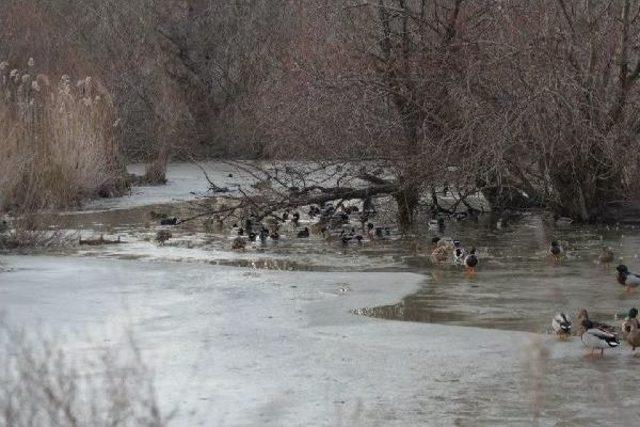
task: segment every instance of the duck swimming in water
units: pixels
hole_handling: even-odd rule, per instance
[[[557,241],[552,241],[551,244],[550,250],[550,254],[557,260],[563,255],[563,249]]]
[[[453,253],[453,259],[454,263],[458,264],[462,264],[464,261],[466,254],[464,247],[462,247],[461,242],[458,240],[454,240],[453,243],[454,248]]]
[[[470,271],[475,271],[475,269],[478,264],[479,260],[476,254],[476,248],[472,247],[468,255],[465,256],[464,261],[465,269],[466,269]]]
[[[552,320],[552,328],[555,333],[562,338],[568,337],[571,333],[571,329],[572,323],[564,313],[557,313]]]
[[[307,238],[311,235],[310,234],[308,227],[305,227],[304,230],[302,230],[297,233],[297,237],[300,238]]]
[[[598,258],[600,263],[601,264],[606,267],[607,266],[613,262],[615,257],[611,247],[603,247],[601,253]]]
[[[628,267],[622,264],[616,267],[617,272],[618,270],[617,279],[618,283],[624,286],[629,290],[636,288],[640,285],[640,276],[636,274],[629,272]]]
[[[629,312],[628,316],[626,320],[622,322],[622,332],[624,337],[628,344],[632,347],[632,351],[635,351],[636,347],[640,347],[640,323],[637,318],[638,312],[637,308],[631,308]]]

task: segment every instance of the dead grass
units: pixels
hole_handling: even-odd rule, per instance
[[[25,70],[14,69],[6,62],[0,63],[0,156],[0,210],[23,212],[31,212],[49,208],[67,208],[77,206],[86,198],[102,196],[107,197],[121,193],[127,186],[123,168],[113,134],[116,123],[113,105],[108,94],[100,83],[88,77],[75,82],[66,74],[57,81],[50,80],[48,76],[36,73],[34,61],[30,60]]]

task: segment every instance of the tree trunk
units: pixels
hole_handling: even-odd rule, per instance
[[[398,222],[400,230],[404,232],[408,230],[413,223],[415,213],[419,200],[419,192],[415,186],[403,186],[401,190],[394,194],[395,199],[398,207]]]

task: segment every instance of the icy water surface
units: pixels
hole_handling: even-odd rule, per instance
[[[477,223],[449,223],[442,233],[419,227],[413,236],[401,237],[396,233],[383,240],[345,246],[333,240],[293,238],[297,229],[287,225],[279,242],[255,243],[241,254],[229,250],[233,234],[228,225],[222,230],[207,229],[195,222],[169,228],[174,236],[162,247],[153,240],[160,227],[150,211],[183,217],[189,215],[189,201],[207,189],[198,168],[179,164],[169,172],[169,187],[137,188],[131,197],[96,202],[85,210],[51,218],[51,223],[77,232],[84,238],[103,236],[123,242],[117,245],[81,246],[50,256],[4,256],[0,268],[0,309],[11,320],[28,328],[44,328],[65,335],[70,348],[84,348],[85,333],[103,345],[123,346],[126,330],[131,330],[155,374],[161,403],[167,411],[179,409],[174,425],[572,425],[633,424],[640,414],[638,393],[640,360],[627,348],[609,352],[604,359],[588,359],[578,338],[561,343],[546,333],[553,313],[562,310],[572,314],[584,306],[596,319],[614,322],[614,316],[640,303],[638,294],[628,294],[616,283],[613,267],[604,268],[595,262],[602,246],[612,246],[618,259],[640,272],[640,232],[631,228],[581,227],[558,228],[540,214],[528,215],[499,230],[487,214]],[[466,277],[459,266],[433,264],[427,256],[434,235],[459,238],[466,247],[477,246],[481,262],[475,277]],[[562,263],[552,263],[546,255],[551,239],[560,240],[568,253]],[[229,171],[212,163],[215,174],[225,184]]]

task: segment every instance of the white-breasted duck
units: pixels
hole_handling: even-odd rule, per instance
[[[640,286],[640,275],[629,272],[628,267],[625,265],[621,264],[616,267],[617,272],[617,280],[620,285],[626,286],[628,290]]]
[[[591,349],[591,355],[594,351],[599,349],[602,357],[605,349],[618,347],[620,343],[618,336],[613,327],[609,325],[590,320],[586,309],[582,309],[579,313],[577,320],[580,320],[580,337],[584,346]]]
[[[572,324],[568,317],[562,312],[556,314],[552,320],[552,328],[556,335],[560,337],[568,337],[571,333],[571,328]]]
[[[461,264],[463,263],[466,255],[466,252],[464,248],[459,240],[454,240],[453,243],[454,248],[453,251],[453,259],[454,263]]]

